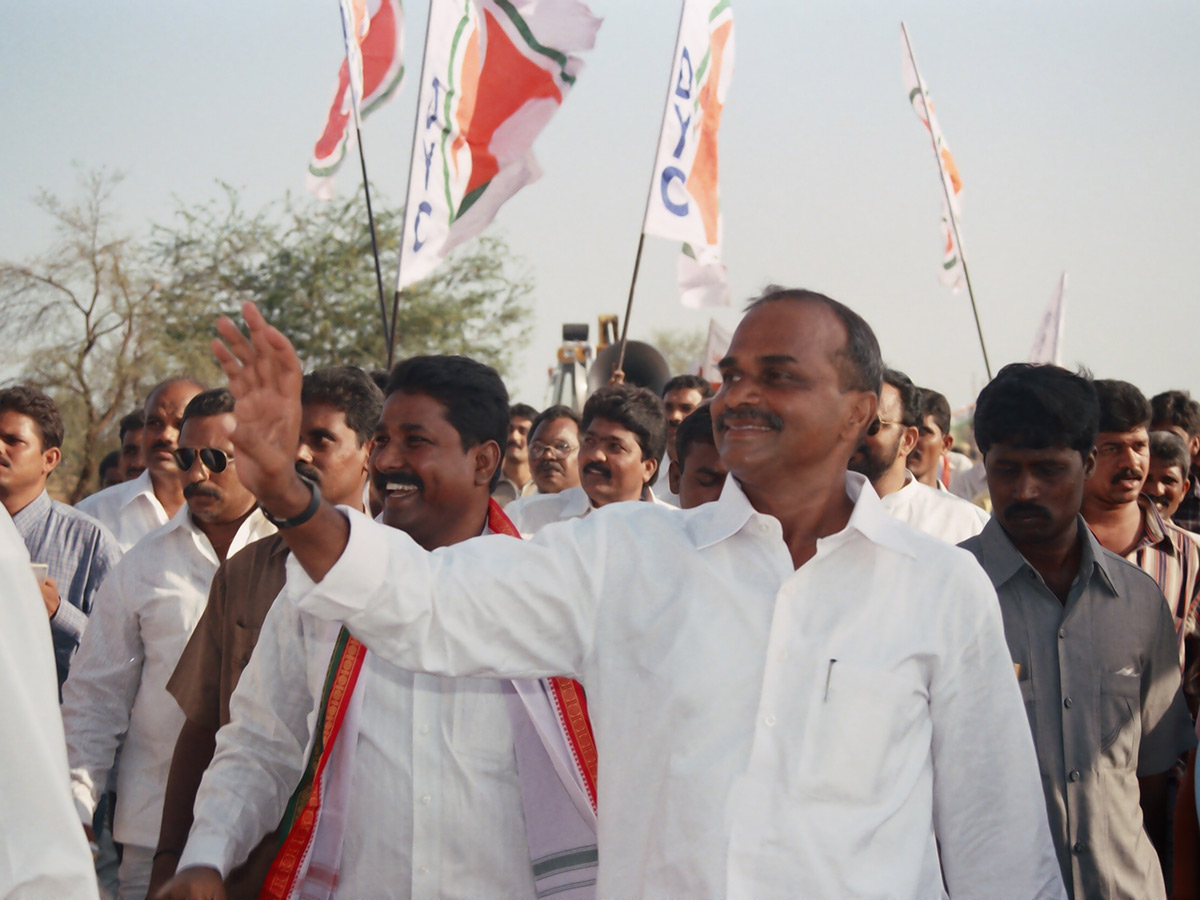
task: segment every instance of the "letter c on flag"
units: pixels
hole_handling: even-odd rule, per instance
[[[672,181],[677,180],[681,183],[685,183],[685,175],[678,167],[670,166],[663,170],[661,178],[661,199],[667,210],[674,215],[681,217],[686,217],[689,211],[686,199],[681,203],[675,203],[670,196],[669,188]]]
[[[414,219],[414,242],[412,248],[413,252],[419,252],[425,241],[419,237],[419,229],[421,221],[423,215],[428,215],[432,213],[432,206],[426,201],[422,201],[418,208],[418,212]]]

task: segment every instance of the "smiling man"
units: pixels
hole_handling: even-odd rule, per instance
[[[1191,486],[1189,475],[1191,457],[1186,444],[1178,435],[1167,431],[1151,431],[1149,437],[1150,459],[1147,478],[1143,490],[1145,494],[1153,503],[1165,520],[1171,521],[1184,498],[1189,494]]]
[[[752,304],[733,337],[713,411],[719,449],[732,477],[718,501],[684,512],[645,503],[615,503],[593,515],[546,528],[526,542],[470,541],[430,554],[400,532],[324,504],[285,535],[292,550],[286,591],[299,610],[340,622],[396,665],[443,674],[512,677],[572,674],[584,683],[603,761],[598,896],[987,897],[1051,898],[1064,896],[1043,807],[1033,750],[992,587],[969,557],[892,519],[847,462],[876,413],[882,367],[875,337],[863,319],[841,304],[808,291],[776,290]],[[297,516],[312,506],[313,494],[289,468],[298,426],[298,361],[289,343],[247,304],[248,339],[227,319],[218,324],[226,344],[213,346],[238,398],[238,451],[250,464],[241,471],[276,515]]]
[[[119,875],[121,900],[146,896],[162,813],[166,775],[184,715],[165,686],[206,604],[212,577],[226,556],[275,530],[257,508],[254,495],[238,480],[232,436],[235,425],[233,396],[225,388],[196,394],[183,409],[175,457],[186,503],[166,525],[137,543],[105,579],[64,690],[63,714],[74,795],[82,823],[90,823],[97,802],[120,753],[113,839],[125,845]]]
[[[1095,389],[1089,380],[1057,367],[1018,364],[1005,367],[978,397],[974,420],[976,441],[983,454],[995,516],[981,534],[961,544],[977,557],[998,591],[1006,634],[1038,753],[1042,785],[1063,878],[1073,898],[1165,899],[1163,873],[1143,825],[1142,805],[1161,809],[1166,789],[1161,774],[1193,743],[1191,720],[1181,694],[1173,621],[1161,592],[1146,574],[1100,545],[1079,515],[1085,481],[1096,465],[1095,440],[1101,417]]]

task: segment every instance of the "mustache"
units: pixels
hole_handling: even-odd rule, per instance
[[[1049,510],[1036,504],[1030,503],[1016,502],[1005,508],[1004,515],[1006,518],[1012,516],[1031,517],[1035,517],[1047,519],[1051,517]]]
[[[295,466],[296,472],[302,477],[320,486],[322,480],[320,470],[310,464],[300,461],[296,461]]]
[[[725,409],[715,419],[716,429],[722,431],[726,429],[730,420],[750,421],[760,423],[774,430],[778,431],[782,429],[784,423],[782,417],[775,413],[750,406],[746,405]]]
[[[173,443],[164,439],[159,439],[150,446],[152,450],[164,449],[168,450],[172,450],[176,447]]]
[[[201,483],[190,483],[183,488],[183,495],[186,499],[190,499],[194,497],[207,497],[219,500],[222,495],[219,490],[209,485]]]
[[[554,472],[565,473],[565,469],[558,461],[551,459],[543,459],[534,467],[535,471],[545,474],[550,474]]]
[[[376,472],[371,481],[380,495],[386,494],[387,484],[392,483],[415,486],[419,491],[423,491],[424,486],[422,480],[414,474],[405,472],[390,473],[386,472]]]
[[[1124,480],[1135,480],[1143,478],[1143,473],[1131,468],[1125,468],[1114,474],[1112,478],[1112,483],[1115,484]]]
[[[611,469],[605,465],[599,462],[591,462],[584,466],[582,470],[583,474],[594,474],[606,478],[610,478],[612,474]]]

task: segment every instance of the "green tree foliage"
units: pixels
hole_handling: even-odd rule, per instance
[[[306,367],[337,364],[383,367],[386,353],[365,205],[361,194],[327,203],[297,201],[291,196],[256,213],[246,212],[233,189],[225,186],[222,199],[177,210],[173,226],[156,228],[152,251],[164,278],[158,297],[163,340],[194,372],[210,364],[211,324],[218,315],[235,315],[243,301],[255,300],[268,319],[291,339]],[[500,238],[483,237],[462,248],[428,279],[402,292],[398,316],[396,360],[419,353],[459,353],[473,356],[505,372],[528,338],[530,284],[525,272],[511,273],[514,263]],[[402,210],[375,205],[376,227],[384,278],[386,302],[390,314],[396,248],[402,226]]]
[[[708,336],[707,331],[698,329],[690,331],[657,330],[653,333],[651,342],[662,353],[668,364],[671,374],[696,373],[698,364],[702,361],[707,345]]]

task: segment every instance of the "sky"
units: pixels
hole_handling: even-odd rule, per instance
[[[1069,274],[1063,362],[1138,384],[1148,394],[1179,386],[1200,394],[1200,365],[1189,327],[1197,316],[1200,261],[1200,3],[1180,2],[872,0],[735,0],[736,67],[722,122],[720,156],[724,251],[734,305],[716,312],[683,309],[675,297],[675,243],[647,237],[629,333],[643,341],[657,331],[704,332],[711,318],[732,329],[744,302],[770,283],[816,289],[851,305],[873,325],[889,364],[947,395],[955,408],[970,402],[987,379],[967,295],[940,286],[939,182],[927,135],[910,108],[901,80],[899,23],[906,20],[920,69],[963,178],[962,239],[993,369],[1028,356],[1040,318],[1064,270]],[[70,197],[81,167],[123,171],[127,176],[116,197],[122,225],[137,234],[168,220],[176,206],[215,198],[221,181],[237,186],[250,210],[303,188],[305,167],[324,120],[342,50],[337,0],[175,2],[58,0],[54,3],[0,3],[0,172],[0,259],[31,258],[49,244],[50,222],[31,202],[38,188]],[[545,175],[509,201],[493,224],[533,279],[534,330],[508,381],[514,398],[540,405],[564,322],[596,322],[597,315],[624,311],[668,82],[679,12],[676,0],[590,0],[604,22],[577,84],[534,148]],[[406,4],[406,83],[363,127],[372,184],[390,203],[404,200],[427,1]],[[355,166],[339,175],[339,192],[361,190]],[[384,255],[385,283],[395,280],[395,247]]]

